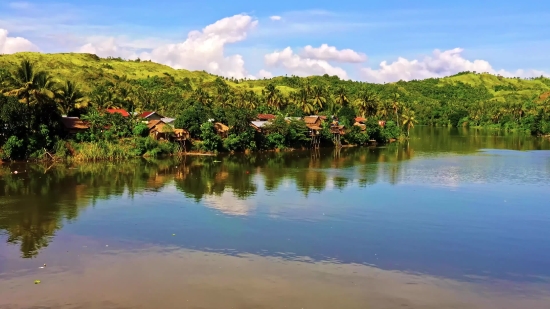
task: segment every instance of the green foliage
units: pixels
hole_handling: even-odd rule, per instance
[[[148,136],[149,132],[148,126],[146,124],[142,123],[138,123],[138,124],[134,126],[133,131],[132,130],[134,136],[140,137],[144,137]]]
[[[4,144],[2,148],[2,153],[3,159],[9,159],[14,160],[21,159],[25,158],[26,154],[25,144],[24,140],[21,139],[16,136],[10,136]]]
[[[529,79],[511,78],[471,72],[462,72],[450,77],[377,84],[341,80],[337,77],[325,75],[304,78],[289,76],[258,80],[227,78],[196,71],[177,70],[148,61],[126,61],[119,58],[104,59],[88,54],[57,54],[19,53],[0,57],[0,92],[6,95],[0,95],[0,145],[6,143],[9,137],[14,136],[23,143],[24,157],[39,156],[45,151],[54,151],[59,139],[74,138],[63,134],[60,113],[76,115],[89,123],[91,129],[74,137],[76,141],[94,144],[107,143],[118,145],[125,139],[133,139],[138,145],[137,139],[146,137],[149,131],[132,117],[104,113],[104,108],[123,108],[130,112],[157,111],[164,116],[176,118],[174,127],[188,130],[193,139],[208,137],[208,141],[197,144],[204,149],[223,149],[233,151],[279,148],[296,148],[306,146],[309,141],[308,130],[302,122],[285,122],[282,116],[336,115],[349,132],[343,141],[360,144],[364,136],[358,134],[353,126],[355,116],[366,116],[369,120],[366,135],[380,142],[388,141],[410,131],[415,125],[483,127],[548,135],[550,118],[550,79],[542,77]],[[258,113],[281,113],[270,129],[260,134],[249,125]],[[211,118],[230,126],[229,136],[221,142],[216,141],[210,128],[204,133],[201,126]],[[173,151],[169,146],[139,146],[133,153],[156,155]],[[332,137],[326,123],[321,130],[322,143],[330,144]],[[374,125],[374,120],[386,120],[384,129]]]
[[[361,145],[366,144],[369,140],[369,136],[366,132],[362,132],[360,127],[356,126],[352,126],[350,130],[342,137],[345,142],[349,144],[357,145]]]
[[[180,129],[185,129],[189,131],[191,136],[195,138],[199,137],[201,133],[201,125],[209,120],[209,111],[203,106],[199,103],[193,105],[182,111],[180,115],[176,119],[174,123],[175,128]]]
[[[201,125],[201,134],[200,136],[202,141],[201,146],[201,150],[211,152],[217,151],[220,149],[222,142],[221,138],[216,134],[215,128],[212,122],[206,122]]]

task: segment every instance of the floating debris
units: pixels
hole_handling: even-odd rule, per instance
[[[176,236],[176,234],[172,234],[172,236]]]
[[[36,280],[35,279],[34,284],[39,284],[42,282],[40,280]]]
[[[44,264],[42,265],[44,266],[38,267],[42,269],[46,267],[46,264]]]

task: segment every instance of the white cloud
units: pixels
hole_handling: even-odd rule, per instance
[[[251,200],[246,200],[237,198],[230,190],[226,190],[220,195],[211,195],[203,197],[203,204],[207,207],[215,209],[223,213],[231,215],[236,215],[243,216],[247,215],[256,208],[255,202]]]
[[[515,72],[509,72],[504,70],[496,71],[487,60],[467,60],[462,56],[463,48],[456,48],[446,51],[434,50],[432,56],[428,56],[421,60],[410,60],[400,57],[397,60],[390,64],[386,61],[381,62],[379,69],[363,68],[361,72],[363,76],[367,81],[374,82],[391,82],[401,80],[405,80],[422,79],[434,77],[442,77],[452,75],[462,71],[467,71],[486,72],[511,77],[530,77],[544,75],[548,75],[541,71],[531,70],[529,71],[519,70]]]
[[[191,31],[184,42],[173,44],[163,44],[152,48],[150,40],[141,40],[131,41],[112,38],[93,39],[78,50],[81,52],[94,53],[102,57],[110,56],[131,59],[140,58],[168,65],[177,69],[198,70],[204,70],[210,73],[238,78],[249,78],[254,77],[247,73],[242,56],[237,54],[226,56],[224,52],[226,45],[246,40],[247,35],[257,26],[258,21],[247,15],[240,14],[234,16],[221,19],[199,31]],[[142,48],[149,49],[149,51],[137,52]]]
[[[184,42],[177,44],[170,44],[156,48],[150,53],[143,55],[143,58],[169,65],[175,68],[184,68],[190,70],[205,70],[211,73],[239,78],[243,78],[249,76],[244,66],[244,61],[241,55],[235,54],[236,55],[225,56],[224,51],[226,45],[245,40],[249,32],[257,26],[258,21],[247,15],[240,14],[230,17],[224,18],[206,27],[201,31],[192,31],[188,34],[188,38]]]
[[[94,40],[95,42],[88,43],[79,48],[78,52],[86,53],[95,54],[101,57],[106,57],[110,56],[115,57],[120,57],[126,59],[134,59],[138,57],[138,56],[135,52],[128,48],[126,48],[119,42],[115,38],[111,37],[100,40]]]
[[[262,69],[261,69],[257,75],[258,78],[261,79],[265,77],[266,78],[272,78],[273,76],[274,75],[270,72],[266,70]]]
[[[31,8],[32,6],[30,3],[22,1],[18,1],[20,2],[10,2],[8,5],[9,7],[13,9],[17,9],[22,10]]]
[[[38,47],[28,40],[24,38],[20,37],[8,37],[8,31],[4,29],[0,29],[0,54],[9,54],[26,51],[39,51]]]
[[[319,47],[315,48],[310,45],[305,46],[301,54],[304,57],[321,60],[342,62],[347,63],[359,63],[363,62],[367,60],[367,56],[365,54],[356,52],[356,51],[350,49],[346,49],[338,50],[336,47],[327,45],[328,44],[323,44]]]
[[[281,16],[276,16],[277,15],[273,16],[270,16],[270,19],[274,21],[278,21],[282,19]]]
[[[267,66],[274,67],[281,67],[290,73],[298,76],[321,75],[327,74],[330,75],[336,75],[343,79],[349,79],[349,78],[345,70],[339,67],[332,66],[330,63],[325,60],[306,58],[294,53],[290,46],[281,51],[278,51],[265,55],[264,59]]]

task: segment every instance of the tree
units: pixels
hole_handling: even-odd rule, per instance
[[[84,98],[84,94],[79,90],[75,83],[70,81],[66,81],[56,92],[56,97],[61,111],[64,115],[68,115],[71,111],[71,110],[75,108],[75,105],[82,102]]]
[[[350,103],[349,102],[347,94],[347,90],[343,87],[339,87],[336,91],[335,93],[336,97],[336,101],[341,107],[346,106]]]
[[[359,95],[358,99],[355,102],[358,109],[362,117],[369,117],[375,115],[376,113],[379,100],[376,94],[372,92],[367,90],[363,90]]]
[[[318,111],[323,108],[323,106],[326,102],[325,93],[324,89],[318,86],[314,86],[312,90],[312,95],[313,99],[312,100],[312,104],[315,110]]]
[[[396,118],[396,123],[399,123],[399,118],[398,111],[400,107],[399,97],[400,97],[399,93],[395,92],[396,93],[393,93],[391,101],[391,106],[394,111]]]
[[[415,116],[415,112],[409,109],[405,109],[402,114],[403,122],[402,124],[407,128],[407,136],[409,136],[411,126],[412,127],[414,127],[414,125],[416,122]]]
[[[39,101],[50,94],[55,84],[49,75],[43,71],[36,71],[34,64],[25,59],[21,61],[20,65],[16,69],[11,75],[8,82],[10,90],[6,93],[11,96],[15,96],[28,105],[34,102]]]
[[[293,93],[293,100],[296,105],[305,113],[303,114],[309,115],[314,111],[314,107],[309,101],[308,93],[307,93],[306,89],[301,89],[297,92]]]

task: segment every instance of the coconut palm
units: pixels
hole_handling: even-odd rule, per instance
[[[296,105],[307,115],[311,114],[314,110],[314,106],[309,102],[309,97],[306,89],[301,89],[297,92],[293,93],[292,98]]]
[[[377,108],[379,100],[376,94],[372,92],[366,90],[361,92],[355,103],[362,117],[366,117],[375,115],[377,111]]]
[[[396,123],[399,124],[399,117],[398,112],[400,108],[401,105],[399,101],[399,97],[400,97],[399,93],[395,92],[392,96],[391,101],[391,106],[394,111],[396,118]]]
[[[318,110],[322,109],[324,104],[326,103],[326,99],[324,95],[325,92],[324,89],[318,86],[314,86],[312,90],[312,104],[315,109]]]
[[[76,84],[70,81],[66,81],[56,92],[56,97],[61,111],[64,115],[68,115],[69,112],[74,108],[77,103],[81,103],[83,101],[84,95],[78,88]]]
[[[416,122],[415,115],[414,111],[413,111],[409,109],[405,109],[402,114],[403,122],[402,124],[407,128],[407,136],[409,136],[411,126],[412,127],[414,127],[414,125]]]
[[[345,88],[343,87],[339,87],[336,91],[335,93],[336,97],[336,101],[341,107],[346,106],[350,103],[349,102],[347,95],[347,92]]]
[[[21,61],[20,65],[16,69],[11,75],[8,81],[9,87],[8,95],[16,96],[20,100],[28,105],[32,104],[33,98],[33,94],[37,94],[38,89],[42,86],[46,86],[44,82],[46,82],[48,77],[46,73],[41,71],[36,71],[33,63],[26,59]]]

